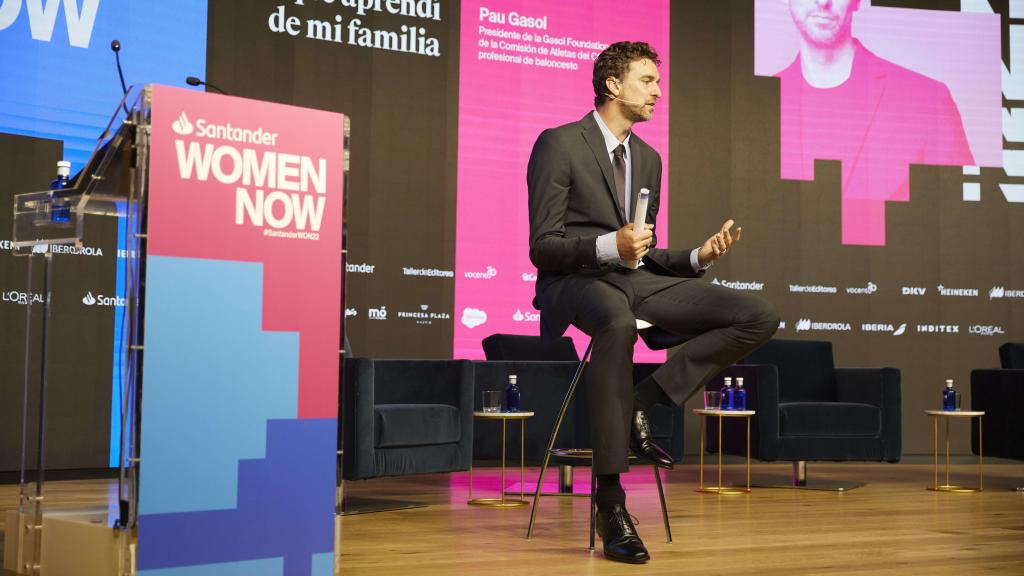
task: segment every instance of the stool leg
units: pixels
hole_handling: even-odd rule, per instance
[[[591,472],[590,502],[589,515],[590,520],[589,535],[589,548],[591,552],[595,549],[596,514],[596,474],[592,461]]]
[[[660,502],[666,535],[668,544],[673,542],[666,503],[660,472],[657,466],[652,467],[655,476]]]
[[[591,340],[578,366],[565,396],[547,445],[542,466],[539,472],[535,493],[531,509],[531,513],[526,538],[530,540],[533,531],[537,509],[542,493],[542,484],[545,473],[549,465],[552,452],[562,423],[575,392],[576,387],[581,379],[592,349],[593,342]]]

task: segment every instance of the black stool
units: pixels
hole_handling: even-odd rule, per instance
[[[590,461],[591,471],[589,545],[592,551],[595,546],[596,505],[595,495],[596,491],[596,477],[593,466],[593,453],[591,449],[568,448],[554,448],[564,418],[567,412],[590,356],[593,345],[591,341],[579,363],[557,416],[547,447],[537,481],[526,538],[531,539],[540,497],[549,495],[542,492],[542,483],[552,456],[562,460],[575,460]],[[655,350],[666,349],[683,343],[687,338],[670,333],[638,318],[636,322],[638,332],[648,347]],[[672,537],[661,477],[658,467],[652,465],[657,485],[667,542],[672,543]],[[630,453],[630,462],[638,461],[638,457]]]

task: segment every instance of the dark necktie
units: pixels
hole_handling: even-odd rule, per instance
[[[625,215],[625,199],[626,177],[626,166],[624,157],[625,151],[625,145],[621,144],[613,150],[614,157],[613,160],[613,172],[616,190],[616,194],[621,214]]]

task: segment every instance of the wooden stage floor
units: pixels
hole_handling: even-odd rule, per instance
[[[345,493],[350,496],[415,499],[430,504],[426,508],[339,517],[341,574],[349,575],[469,575],[492,574],[540,575],[623,574],[761,575],[830,574],[1024,575],[1024,494],[1012,489],[1024,484],[1024,464],[985,464],[985,492],[972,494],[938,493],[925,490],[932,480],[932,464],[809,464],[810,477],[864,482],[868,485],[845,493],[780,489],[756,489],[748,495],[724,496],[696,493],[697,466],[688,464],[668,473],[666,487],[674,544],[666,544],[650,467],[636,467],[626,480],[630,511],[640,520],[638,528],[653,557],[649,565],[633,566],[605,561],[598,547],[594,554],[587,550],[587,498],[543,498],[533,539],[524,539],[530,508],[499,510],[466,505],[466,474],[429,475],[345,483]],[[110,480],[53,482],[47,499],[51,507],[103,504],[116,493]],[[474,470],[474,497],[498,488],[497,469]],[[788,465],[754,464],[754,477],[786,478]],[[959,464],[953,466],[954,483],[972,484],[977,478],[975,465]],[[0,486],[0,507],[7,509],[17,506],[17,486]],[[726,478],[742,479],[743,465],[727,465]],[[578,487],[587,483],[588,469],[578,469]],[[528,486],[537,469],[527,469]]]

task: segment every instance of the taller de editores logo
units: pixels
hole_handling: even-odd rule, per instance
[[[234,221],[236,225],[261,227],[265,236],[318,240],[323,218],[327,191],[328,167],[326,158],[289,153],[275,149],[279,134],[260,127],[255,128],[215,122],[202,117],[192,119],[184,110],[170,124],[175,135],[174,143],[180,179],[200,182],[213,181],[234,187],[235,201]]]

